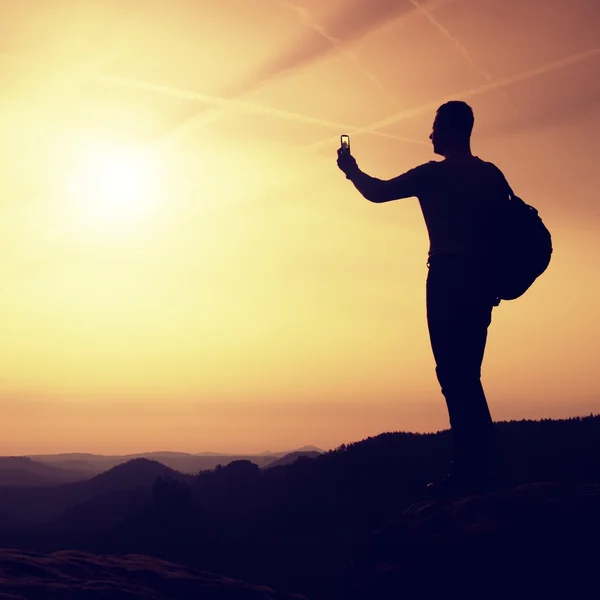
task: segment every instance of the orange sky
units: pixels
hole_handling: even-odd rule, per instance
[[[553,235],[555,251],[550,268],[524,298],[501,304],[494,312],[482,377],[496,420],[569,416],[599,412],[598,377],[600,269],[599,262],[600,48],[597,32],[600,8],[595,0],[552,2],[545,0],[329,0],[155,0],[18,0],[4,2],[0,26],[1,126],[0,311],[0,454],[84,451],[114,453],[157,450],[246,452],[287,449],[307,444],[328,448],[392,430],[431,431],[448,427],[447,412],[435,376],[425,320],[426,231],[416,198],[375,206],[362,198],[334,165],[340,133],[350,133],[353,153],[365,172],[386,179],[434,158],[428,139],[436,107],[448,99],[466,99],[475,109],[474,153],[502,168],[516,192],[537,207]]]

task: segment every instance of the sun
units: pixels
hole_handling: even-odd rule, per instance
[[[69,199],[79,224],[106,234],[125,231],[142,226],[149,219],[153,217],[160,202],[164,195],[163,166],[156,152],[151,149],[113,142],[89,145],[85,147],[71,165],[69,181]]]

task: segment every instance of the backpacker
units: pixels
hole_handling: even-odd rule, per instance
[[[510,300],[520,297],[548,267],[553,249],[551,235],[534,207],[527,204],[512,191],[507,181],[507,201],[500,206],[494,225],[495,236],[493,253],[494,257],[497,296],[502,300]]]

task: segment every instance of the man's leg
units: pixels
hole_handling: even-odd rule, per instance
[[[446,401],[455,444],[455,473],[459,478],[471,479],[484,478],[487,474],[491,448],[492,420],[481,381],[481,368],[493,306],[493,302],[482,288],[483,282],[478,276],[479,271],[459,262],[447,261],[431,266],[427,283],[427,316],[431,343],[436,365],[436,373]]]

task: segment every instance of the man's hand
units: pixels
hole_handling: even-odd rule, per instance
[[[359,172],[359,168],[355,159],[349,152],[347,148],[340,147],[337,152],[338,155],[337,164],[340,170],[345,173],[348,179],[352,179],[353,175]]]

